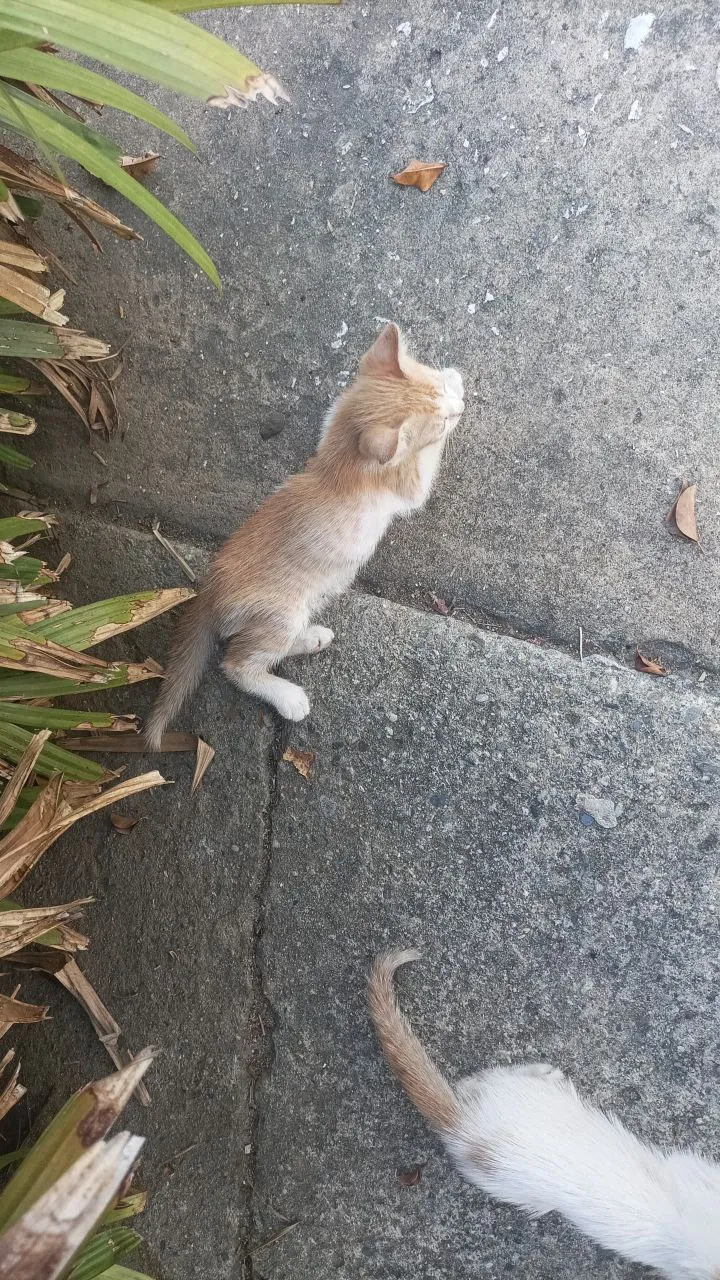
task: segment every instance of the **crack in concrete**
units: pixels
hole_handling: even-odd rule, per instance
[[[274,1055],[273,1035],[275,1023],[274,1011],[265,991],[262,960],[262,951],[266,914],[266,897],[272,869],[273,817],[278,801],[278,767],[284,744],[284,726],[276,717],[266,756],[267,784],[267,798],[261,815],[262,835],[253,896],[255,910],[249,966],[251,998],[247,1019],[248,1037],[248,1053],[246,1064],[248,1087],[248,1126],[244,1186],[245,1192],[241,1209],[243,1223],[236,1253],[236,1273],[240,1280],[259,1280],[253,1262],[255,1186],[260,1115],[257,1090],[272,1068]]]

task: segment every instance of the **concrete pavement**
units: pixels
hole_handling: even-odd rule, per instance
[[[399,320],[422,357],[457,362],[472,394],[427,511],[394,528],[356,593],[335,608],[336,646],[301,669],[314,707],[309,722],[289,729],[270,722],[214,673],[184,719],[218,749],[199,796],[189,797],[190,763],[173,756],[162,764],[176,786],[137,800],[146,820],[121,838],[102,815],[59,842],[32,883],[37,900],[97,891],[87,969],[134,1043],[161,1042],[150,1111],[129,1116],[149,1137],[148,1270],[162,1280],[320,1280],[625,1277],[640,1271],[604,1255],[552,1218],[534,1224],[463,1185],[382,1066],[363,1009],[363,977],[376,950],[390,943],[420,944],[424,960],[402,975],[402,1000],[427,1044],[452,1076],[491,1062],[548,1057],[645,1137],[717,1150],[717,700],[718,480],[716,439],[717,211],[711,194],[718,141],[720,34],[710,14],[666,9],[636,55],[622,48],[632,10],[526,3],[464,7],[347,0],[340,9],[264,9],[204,18],[279,75],[294,105],[228,117],[157,94],[200,142],[200,163],[164,146],[153,188],[204,237],[226,281],[221,298],[151,229],[144,247],[108,244],[104,261],[83,259],[77,318],[116,339],[132,338],[123,390],[126,431],[100,467],[74,423],[37,435],[38,485],[65,511],[76,599],[182,579],[148,530],[154,514],[196,561],[311,451],[323,413],[386,315]],[[56,998],[53,1025],[26,1036],[26,1073],[36,1109],[105,1064],[81,1018]],[[697,482],[702,551],[674,536],[663,520],[683,480]],[[415,155],[449,164],[429,195],[393,186],[388,177]],[[125,652],[166,656],[170,624],[119,640]],[[672,668],[665,681],[638,674],[630,664],[636,645]],[[287,744],[316,753],[311,783],[280,760]],[[432,592],[460,607],[455,619],[425,612]],[[402,1187],[395,1170],[426,1161],[418,1187]],[[114,123],[131,150],[158,141]],[[616,824],[603,829],[587,813],[599,799]],[[127,319],[108,313],[109,278]],[[68,236],[62,256],[77,262],[84,249]],[[88,488],[107,480],[89,516]],[[134,707],[150,705],[147,687],[133,692]]]

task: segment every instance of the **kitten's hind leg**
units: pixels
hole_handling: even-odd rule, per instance
[[[304,689],[290,681],[274,675],[269,669],[287,655],[288,650],[278,637],[279,642],[276,651],[257,651],[249,644],[250,636],[242,633],[229,640],[222,666],[225,673],[234,684],[245,692],[270,703],[284,719],[296,721],[302,720],[309,714],[310,704]]]
[[[318,625],[310,625],[297,635],[287,656],[293,656],[318,653],[330,645],[334,638],[334,632],[328,628]]]

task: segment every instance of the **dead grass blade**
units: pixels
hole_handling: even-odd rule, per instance
[[[60,290],[57,294],[52,294],[48,288],[29,277],[5,265],[0,264],[0,295],[15,306],[51,324],[61,326],[67,324],[67,317],[58,310],[64,300],[64,291]]]
[[[155,520],[151,525],[153,534],[158,541],[173,557],[180,565],[188,578],[192,582],[197,582],[197,576],[193,570],[181,554],[165,536],[161,533],[159,521]]]
[[[67,920],[77,916],[81,907],[88,904],[93,899],[85,898],[55,907],[15,909],[0,913],[0,958],[10,955],[14,951],[27,946],[37,938]]]
[[[7,1069],[15,1060],[15,1051],[10,1049],[0,1062],[0,1121],[26,1093],[26,1088],[18,1083],[20,1067],[19,1061],[15,1066],[10,1075],[9,1079],[3,1083],[1,1078]]]
[[[42,730],[32,737],[0,799],[0,826],[4,823],[10,815],[15,807],[19,795],[25,785],[44,746],[51,735],[51,730]]]
[[[191,793],[194,794],[201,784],[207,770],[214,758],[216,753],[214,749],[198,736],[197,741],[196,765],[191,786]]]
[[[60,774],[52,778],[41,794],[17,825],[0,842],[0,897],[10,896],[44,852],[60,835],[81,818],[149,788],[166,784],[160,772],[152,771],[120,782],[96,795],[83,798],[71,797]],[[25,941],[18,941],[18,947],[25,945]],[[0,916],[0,928],[4,920]]]
[[[49,1006],[30,1005],[19,1001],[14,998],[0,994],[0,1038],[14,1025],[24,1025],[43,1021],[47,1014]]]
[[[54,1280],[65,1272],[73,1257],[125,1183],[139,1156],[144,1140],[122,1131],[109,1141],[99,1141],[84,1151],[66,1172],[3,1234],[0,1261],[0,1280]]]
[[[78,211],[122,238],[141,240],[141,235],[123,223],[105,208],[74,189],[60,182],[35,164],[6,147],[0,147],[0,176],[11,190],[29,191],[53,200],[70,211]]]
[[[100,1041],[104,1046],[113,1062],[119,1069],[129,1066],[136,1060],[127,1048],[119,1045],[119,1040],[122,1034],[121,1028],[100,999],[92,985],[74,960],[71,959],[53,975],[76,999],[88,1016]],[[144,1084],[138,1079],[135,1089],[136,1096],[146,1107],[150,1102],[150,1096]]]
[[[0,237],[0,263],[24,271],[39,273],[47,272],[47,262],[31,248],[25,245]]]

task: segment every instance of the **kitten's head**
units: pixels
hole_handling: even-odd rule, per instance
[[[341,414],[352,433],[352,442],[359,457],[377,468],[393,468],[430,445],[443,441],[455,427],[464,409],[464,391],[461,375],[453,368],[438,370],[418,363],[408,354],[405,341],[397,325],[389,322],[361,361],[357,378],[342,400],[343,407],[351,412]]]

